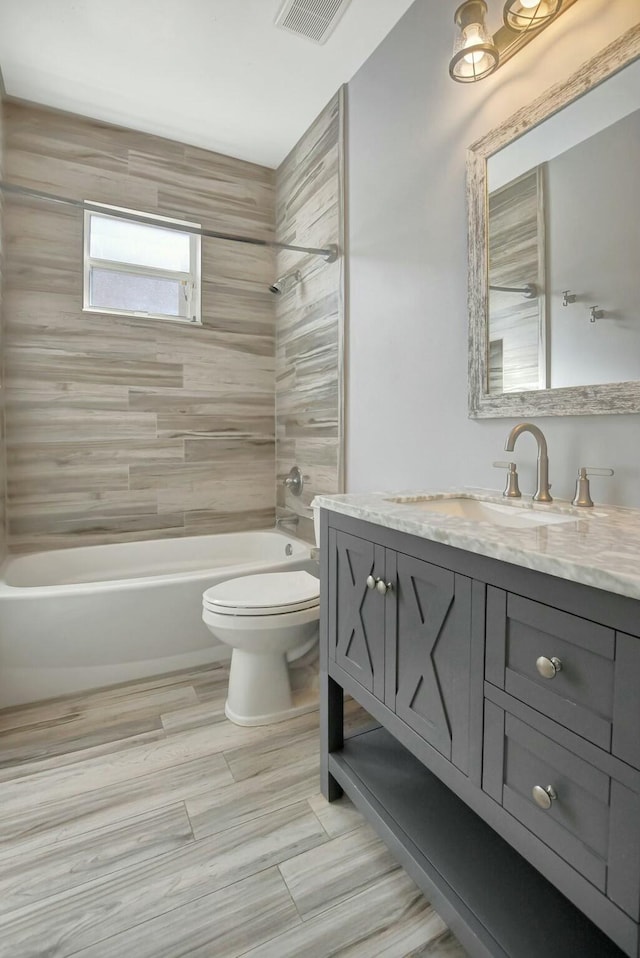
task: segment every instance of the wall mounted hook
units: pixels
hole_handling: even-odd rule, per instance
[[[577,298],[577,295],[569,290],[563,290],[563,296],[562,305],[565,307],[576,302]]]
[[[602,319],[604,316],[604,311],[598,306],[590,306],[590,322],[595,323],[597,319]]]

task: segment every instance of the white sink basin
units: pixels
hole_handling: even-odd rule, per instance
[[[552,508],[547,505],[541,506],[539,511],[516,505],[498,503],[465,497],[437,498],[419,498],[407,496],[391,497],[387,501],[406,505],[425,513],[442,515],[513,528],[537,527],[549,525],[575,522],[579,517],[574,514],[546,511]]]

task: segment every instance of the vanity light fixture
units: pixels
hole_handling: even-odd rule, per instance
[[[499,63],[499,52],[486,28],[485,19],[487,8],[486,0],[467,0],[457,9],[454,17],[458,30],[454,44],[454,50],[449,69],[451,77],[458,82],[474,82],[487,76],[497,68]]]
[[[485,0],[466,0],[456,10],[454,19],[458,29],[454,45],[454,52],[449,67],[450,77],[458,82],[466,83],[475,82],[489,75],[508,60],[546,27],[574,4],[577,0],[506,0],[503,10],[503,24],[493,36],[488,33],[485,21],[487,6]]]

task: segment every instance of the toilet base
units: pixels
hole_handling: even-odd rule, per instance
[[[228,695],[225,707],[225,715],[235,724],[246,726],[257,726],[280,722],[292,717],[318,708],[318,692],[314,689],[291,692],[286,653],[256,653],[234,648],[232,653],[229,678]]]
[[[294,717],[317,710],[319,706],[319,693],[317,689],[311,689],[292,693],[292,705],[284,711],[262,715],[238,715],[230,709],[228,699],[225,705],[225,716],[233,723],[239,726],[249,727],[273,724],[285,721]]]

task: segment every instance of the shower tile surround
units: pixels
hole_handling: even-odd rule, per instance
[[[5,364],[8,398],[6,414],[8,470],[9,546],[15,552],[100,543],[270,527],[274,520],[274,299],[266,287],[291,260],[276,262],[271,249],[204,239],[202,246],[203,328],[82,313],[82,214],[75,210],[12,197],[5,201],[5,229],[10,248],[5,273]],[[278,206],[278,238],[319,246],[336,239],[338,101],[336,97],[277,172],[174,142],[31,105],[4,103],[5,178],[26,187],[198,221],[205,227],[263,238],[273,236],[275,190],[290,193]],[[315,426],[318,414],[334,420],[337,371],[326,368],[335,358],[335,302],[338,271],[316,258],[290,254],[306,276],[303,289],[286,297],[279,348],[280,455],[285,473],[298,455],[302,468],[315,476],[306,501],[317,491],[340,491],[327,473],[335,462],[335,427]],[[314,396],[307,420],[286,391]]]
[[[276,414],[277,516],[284,517],[296,513],[300,518],[296,533],[305,539],[314,540],[310,504],[316,494],[342,490],[342,394],[341,343],[344,320],[343,257],[330,264],[320,257],[279,250],[275,263],[278,277],[299,269],[303,280],[286,293],[276,297]],[[334,243],[344,250],[341,193],[343,178],[343,90],[336,94],[281,165],[276,174],[276,236],[279,241],[322,248]],[[306,478],[302,496],[296,499],[284,487],[283,480],[293,464],[297,464]]]
[[[11,246],[4,279],[7,463],[7,506],[10,550],[15,552],[267,527],[273,525],[276,446],[274,424],[274,313],[278,307],[277,388],[278,505],[289,512],[281,480],[295,460],[310,477],[302,503],[305,515],[315,492],[340,492],[338,337],[341,333],[341,266],[295,253],[274,254],[269,249],[204,239],[202,247],[203,328],[81,312],[82,218],[80,211],[12,197],[5,201],[5,232]],[[213,229],[269,238],[277,221],[277,239],[320,247],[339,240],[339,130],[341,101],[337,94],[277,171],[147,135],[27,104],[4,103],[4,175],[12,182],[41,190],[193,220]],[[276,302],[267,288],[276,275],[295,266],[303,271],[303,284]],[[302,523],[298,533],[311,539],[311,522]]]

